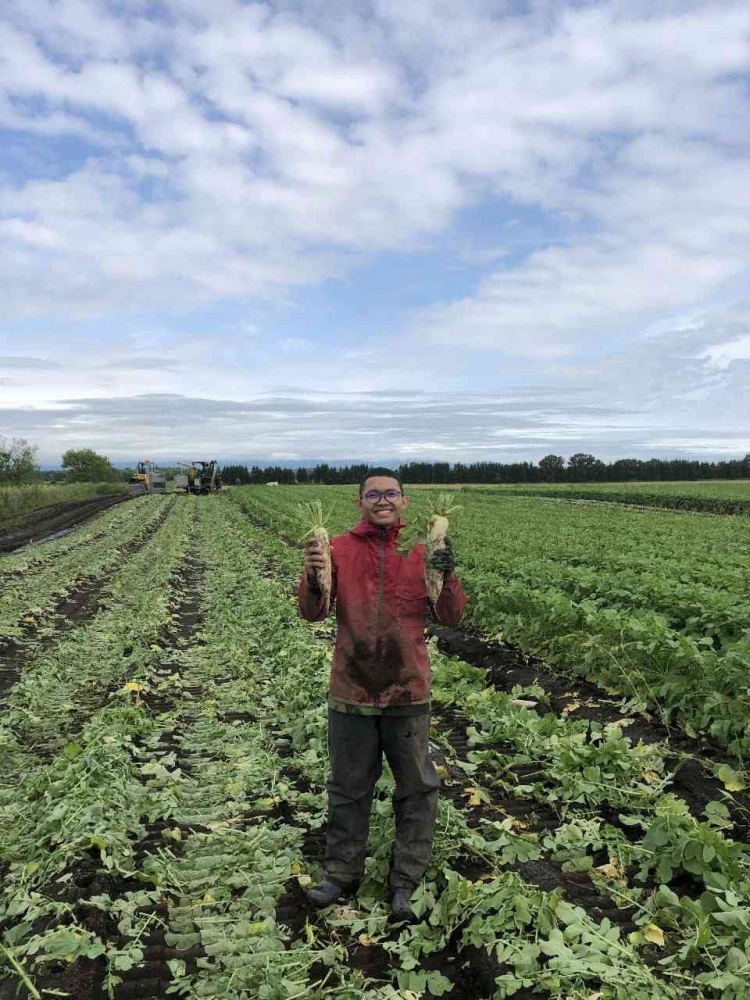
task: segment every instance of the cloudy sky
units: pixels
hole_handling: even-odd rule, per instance
[[[740,457],[750,449],[750,11],[746,0],[574,0],[316,0],[258,3],[217,0],[3,0],[0,16],[0,434],[29,438],[44,463],[56,464],[65,448],[91,446],[118,461],[149,457],[509,460],[585,450],[600,455]]]

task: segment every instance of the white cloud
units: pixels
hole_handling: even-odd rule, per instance
[[[367,11],[340,0],[313,0],[309,3],[174,0],[162,18],[143,0],[7,0],[0,25],[0,126],[14,130],[0,178],[0,318],[62,325],[99,317],[103,326],[160,311],[178,331],[177,313],[262,300],[287,304],[301,333],[272,335],[260,319],[238,333],[242,348],[179,333],[164,347],[142,332],[126,375],[123,351],[96,351],[77,369],[62,355],[64,376],[42,372],[38,381],[3,388],[34,403],[84,395],[85,378],[93,379],[92,397],[128,394],[140,357],[153,362],[136,372],[143,388],[213,398],[217,377],[239,401],[272,385],[295,383],[411,391],[426,379],[436,389],[475,384],[492,390],[519,374],[532,387],[550,377],[558,393],[582,374],[624,409],[627,391],[660,427],[652,441],[696,440],[690,429],[699,419],[720,442],[716,420],[741,420],[748,326],[740,312],[717,307],[746,293],[750,256],[750,146],[746,131],[749,10],[740,0],[674,0],[658,6],[643,0],[519,7],[482,0],[375,0]],[[382,335],[324,353],[331,331],[305,323],[305,288],[353,274],[352,298],[373,259],[422,254],[426,303],[406,316],[396,301],[384,315]],[[526,439],[524,423],[496,428],[506,448],[585,432],[641,447],[645,428],[610,417],[599,430],[564,411],[560,419],[550,410]],[[407,429],[403,447],[491,449],[493,435],[480,429],[448,437]],[[475,288],[452,296],[429,268],[431,253],[478,269]],[[526,213],[533,238],[513,239],[505,223]],[[269,448],[298,454],[298,445],[269,439]],[[708,406],[724,399],[717,419]],[[355,429],[364,441],[373,428]]]
[[[676,451],[698,453],[705,452],[712,456],[719,455],[735,458],[741,457],[741,453],[750,454],[750,434],[744,437],[717,438],[701,438],[697,439],[688,437],[658,438],[646,442],[647,447],[668,452]]]
[[[710,364],[725,370],[733,361],[740,360],[750,361],[750,334],[708,348],[699,356],[709,360]]]
[[[487,277],[472,299],[421,318],[437,340],[458,324],[464,342],[505,345],[518,334],[519,311],[540,320],[536,354],[556,353],[561,332],[610,319],[615,328],[653,310],[669,309],[685,295],[709,296],[742,268],[747,250],[747,229],[739,221],[747,202],[747,158],[705,140],[743,141],[735,107],[742,94],[732,76],[748,66],[748,49],[739,42],[749,23],[745,8],[732,2],[658,14],[611,3],[559,9],[551,19],[500,13],[483,3],[467,3],[459,16],[440,5],[378,3],[379,19],[367,21],[334,4],[312,6],[307,14],[228,2],[200,12],[194,4],[178,5],[170,27],[137,5],[130,14],[73,0],[23,7],[15,0],[4,28],[0,81],[13,98],[44,100],[44,108],[12,110],[18,126],[103,131],[101,115],[110,116],[120,141],[128,144],[116,161],[105,151],[58,180],[32,180],[9,199],[16,212],[5,219],[21,248],[9,253],[12,274],[47,266],[28,241],[35,231],[76,266],[57,265],[54,289],[36,307],[104,311],[124,287],[168,300],[177,280],[193,298],[258,295],[343,272],[337,249],[362,252],[422,246],[450,224],[453,213],[491,191],[586,220],[587,233]],[[74,239],[66,216],[80,216],[85,204],[101,238]],[[136,184],[146,175],[165,179],[158,202],[141,202]],[[7,313],[29,313],[28,295],[9,301]],[[216,261],[208,275],[197,259]]]
[[[229,345],[218,338],[178,339],[172,347],[166,334],[149,355],[97,350],[86,357],[58,354],[53,363],[64,366],[65,398],[53,395],[60,371],[13,368],[17,384],[5,387],[0,408],[0,432],[40,442],[43,461],[55,461],[65,448],[83,442],[119,460],[132,460],[147,443],[153,456],[171,461],[188,447],[211,451],[221,458],[320,458],[413,459],[430,456],[458,461],[537,459],[551,451],[565,456],[587,450],[604,458],[677,454],[710,457],[741,457],[750,436],[750,415],[746,403],[748,370],[746,359],[722,367],[711,363],[711,349],[738,342],[747,325],[747,307],[735,306],[703,316],[701,323],[642,340],[587,364],[547,365],[544,384],[511,385],[486,392],[452,391],[455,375],[444,357],[426,352],[420,357],[373,342],[364,365],[355,369],[343,354],[285,353],[275,344],[256,343],[256,353],[238,366]],[[296,387],[267,390],[267,386],[292,376]]]

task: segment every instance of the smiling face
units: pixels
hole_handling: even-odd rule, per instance
[[[372,476],[365,481],[361,496],[355,502],[365,519],[379,527],[387,527],[399,523],[403,511],[408,505],[409,501],[407,497],[402,495],[401,488],[397,479],[386,476]],[[383,494],[387,491],[394,491],[400,494],[397,498],[386,498]],[[368,499],[367,494],[373,491],[378,491],[381,495],[376,499]]]

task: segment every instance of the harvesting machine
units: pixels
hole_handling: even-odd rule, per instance
[[[181,471],[175,475],[174,482],[175,490],[182,490],[186,493],[203,494],[218,491],[222,488],[221,474],[216,460],[205,461],[200,460],[187,463],[178,463],[178,467]]]
[[[159,470],[157,466],[148,459],[137,463],[136,470],[129,481],[128,486],[128,492],[132,495],[148,493],[167,493],[166,475]]]

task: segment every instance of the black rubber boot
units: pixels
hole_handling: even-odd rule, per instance
[[[306,896],[310,903],[318,908],[324,908],[351,894],[354,890],[355,886],[343,886],[327,878],[322,884],[306,891]]]
[[[418,919],[411,906],[411,900],[412,890],[407,888],[396,888],[393,894],[391,907],[391,911],[394,919],[398,921],[404,921],[410,923],[416,922]]]

